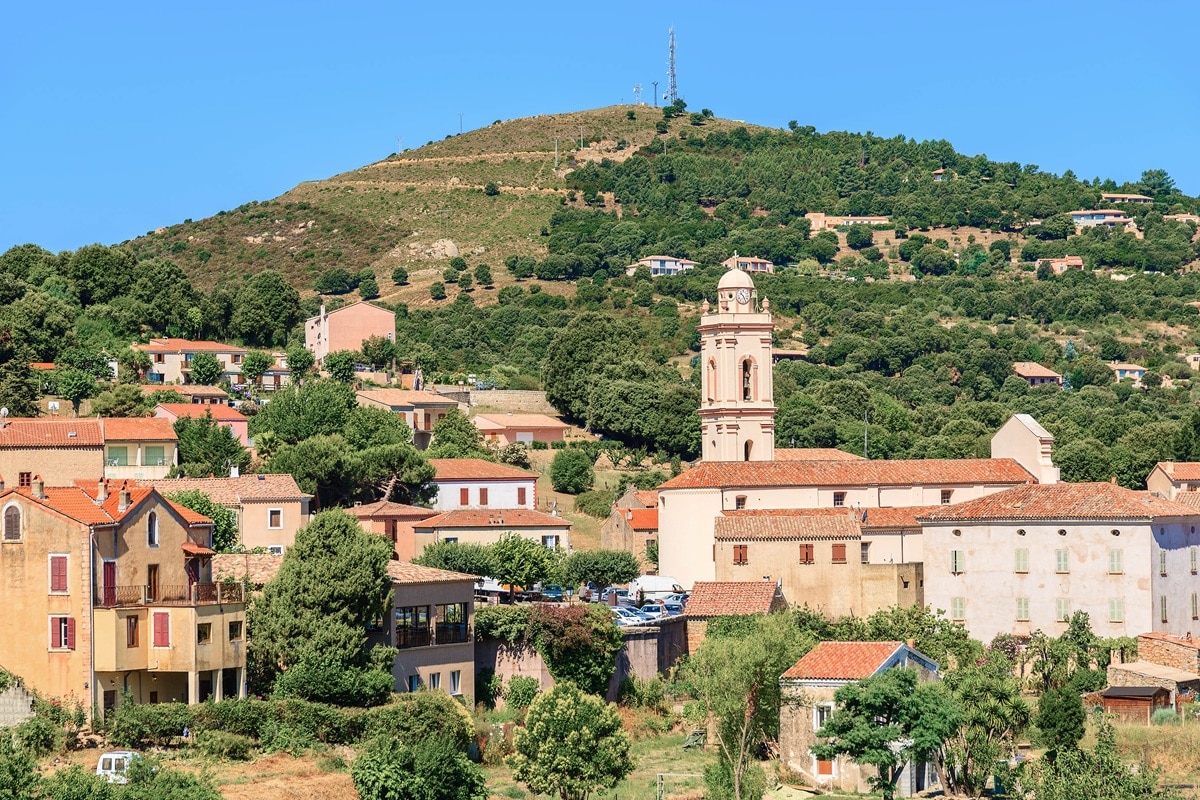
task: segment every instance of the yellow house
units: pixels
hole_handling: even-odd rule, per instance
[[[292,475],[284,474],[254,474],[233,477],[215,478],[177,478],[143,482],[166,495],[187,491],[199,491],[207,495],[212,501],[233,511],[237,519],[240,544],[247,549],[264,548],[270,553],[281,554],[294,543],[296,532],[310,522],[310,503],[313,497],[301,491]]]
[[[169,502],[149,487],[107,484],[48,487],[36,476],[28,487],[0,488],[0,585],[4,586],[6,607],[0,618],[0,665],[23,678],[29,686],[51,697],[77,701],[88,709],[113,709],[125,693],[135,702],[199,702],[210,697],[245,695],[245,606],[241,584],[214,584],[211,572],[211,519]]]
[[[104,476],[111,480],[164,478],[177,462],[178,438],[170,421],[162,418],[105,418],[100,420],[104,434],[105,452]]]
[[[29,486],[35,474],[40,474],[44,480],[53,485],[65,485],[78,478],[101,479],[104,468],[104,439],[100,421],[96,419],[55,418],[0,418],[0,475],[12,485]]]

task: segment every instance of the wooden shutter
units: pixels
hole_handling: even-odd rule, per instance
[[[517,502],[519,506],[524,506],[526,502],[526,487],[517,487]]]
[[[1197,547],[1193,546],[1189,548],[1190,550],[1190,570],[1192,574],[1196,574],[1198,565],[1198,554]]]
[[[1029,621],[1029,598],[1025,597],[1018,597],[1016,600],[1016,617],[1017,621]]]
[[[1123,551],[1119,549],[1114,549],[1109,551],[1109,574],[1119,574],[1123,573]]]
[[[1018,548],[1014,550],[1014,572],[1019,573],[1028,573],[1029,569],[1029,550],[1026,548]]]
[[[63,647],[62,638],[62,630],[61,617],[50,617],[50,647],[53,649],[59,649]]]
[[[66,620],[66,635],[67,639],[66,644],[67,649],[74,650],[76,645],[76,622],[74,617],[68,617]]]
[[[743,565],[748,563],[748,545],[733,545],[733,560],[734,564]]]
[[[834,543],[832,546],[832,561],[836,564],[844,564],[847,562],[846,543]]]
[[[1069,621],[1070,617],[1070,602],[1068,598],[1056,598],[1056,619],[1059,621]]]
[[[488,506],[488,489],[485,487],[481,487],[479,490],[479,504],[482,506]]]
[[[1109,600],[1109,622],[1123,622],[1123,599],[1113,598]]]
[[[965,620],[965,599],[961,597],[951,597],[951,620]]]
[[[1056,569],[1056,573],[1069,573],[1069,550],[1063,549],[1059,549],[1055,551]]]
[[[1159,550],[1159,567],[1160,575],[1167,576],[1167,554],[1166,550]]]
[[[170,647],[170,621],[168,612],[153,612],[153,645],[156,647]]]
[[[810,564],[814,563],[814,546],[810,543],[799,545],[800,555],[799,559],[801,564]]]
[[[67,556],[63,555],[52,555],[50,558],[50,592],[67,592],[68,586],[67,565],[68,561]]]
[[[460,489],[460,506],[465,507],[469,506],[469,488],[464,487]]]
[[[964,551],[960,550],[951,550],[951,573],[958,574],[965,572],[965,564]]]

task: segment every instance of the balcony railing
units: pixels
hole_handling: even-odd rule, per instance
[[[451,624],[439,624],[435,628],[411,628],[397,627],[396,632],[396,647],[400,649],[462,643],[471,641],[471,628],[464,623],[453,623]]]
[[[243,585],[234,583],[196,583],[189,585],[159,585],[155,587],[144,585],[105,587],[99,594],[96,603],[97,607],[125,607],[159,605],[184,606],[238,603],[245,602]]]
[[[447,644],[464,643],[470,641],[470,628],[464,623],[438,623],[436,630],[436,644]]]

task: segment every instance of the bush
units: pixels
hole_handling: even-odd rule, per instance
[[[503,678],[497,675],[493,669],[488,666],[479,671],[476,677],[476,695],[477,701],[489,709],[494,708],[497,700],[503,696]]]
[[[665,686],[662,680],[656,677],[648,680],[644,680],[632,675],[622,681],[618,690],[618,703],[628,707],[646,709],[662,713],[667,710],[666,701]]]
[[[271,713],[273,703],[252,698],[250,699],[228,699],[215,702],[207,702],[193,707],[191,729],[197,732],[212,731],[221,731],[257,740],[261,738],[265,723]]]
[[[151,746],[165,747],[173,743],[192,722],[190,706],[181,703],[142,704],[133,702],[132,697],[126,693],[117,707],[110,712],[107,719],[108,729],[108,740],[119,747],[140,748]]]
[[[555,441],[550,443],[550,449],[557,450],[562,450],[567,448],[567,443],[564,441]]]
[[[440,281],[435,281],[430,286],[430,297],[434,300],[444,300],[447,296],[444,283]]]
[[[445,739],[460,751],[465,751],[473,737],[473,723],[469,713],[453,698],[443,692],[423,691],[401,695],[393,704],[372,709],[362,715],[361,738],[368,739],[383,737],[395,739],[406,744],[412,745],[435,738]]]
[[[508,682],[504,695],[507,704],[510,708],[519,709],[527,709],[540,691],[540,681],[536,678],[525,676],[513,676]]]
[[[227,760],[249,760],[253,742],[249,737],[233,733],[217,730],[207,730],[196,734],[196,745],[201,752],[210,757]]]
[[[567,449],[557,453],[551,464],[550,473],[552,485],[555,491],[573,494],[578,494],[591,488],[594,482],[593,459],[589,458],[588,454],[579,449]]]
[[[441,737],[433,736],[408,745],[386,737],[374,739],[365,751],[354,761],[351,772],[355,787],[362,800],[484,800],[487,796],[483,772],[469,761],[463,751]]]
[[[607,519],[612,510],[611,505],[615,500],[615,492],[608,490],[592,490],[579,494],[574,500],[574,511],[599,519]]]
[[[498,185],[494,182],[489,182],[484,186],[484,191],[485,195],[490,196],[497,196],[500,192]]]
[[[57,740],[60,732],[56,725],[44,717],[36,716],[17,726],[14,732],[16,740],[22,750],[31,755],[36,759],[41,759],[57,749]]]
[[[531,444],[533,450],[548,450],[549,446],[547,442],[535,440]]]
[[[1180,723],[1178,715],[1172,710],[1168,708],[1161,708],[1153,712],[1150,722],[1154,725],[1176,725]]]
[[[408,282],[409,275],[407,270],[402,267],[397,267],[392,272],[392,280],[397,285],[406,285]]]
[[[731,766],[726,758],[721,757],[704,769],[704,776],[706,791],[704,796],[710,800],[734,800],[735,796]],[[740,796],[741,800],[762,800],[766,790],[766,778],[763,768],[756,761],[747,764],[742,775]]]

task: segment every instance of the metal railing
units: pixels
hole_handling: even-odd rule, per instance
[[[397,627],[396,632],[396,647],[401,649],[471,642],[471,628],[464,623],[450,623],[448,624],[439,624],[434,628],[413,628]]]
[[[96,599],[96,607],[124,607],[158,605],[191,606],[245,602],[244,587],[237,583],[217,583],[205,582],[188,585],[169,585],[161,584],[153,587],[146,585],[104,587]]]

